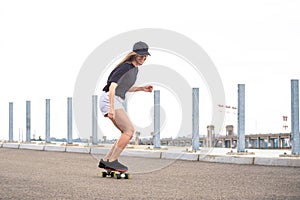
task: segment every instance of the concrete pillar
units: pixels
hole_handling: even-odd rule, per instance
[[[234,126],[232,125],[227,125],[226,128],[226,135],[229,136],[233,136],[234,134]]]
[[[212,147],[213,145],[213,144],[214,136],[213,138],[214,132],[214,126],[212,125],[208,126],[207,127],[207,147]]]
[[[154,93],[154,129],[153,140],[154,148],[160,148],[160,92],[159,90],[155,90]]]
[[[103,136],[103,143],[106,143],[107,139],[107,136]]]
[[[262,147],[263,149],[267,148],[269,146],[266,147],[266,139],[264,137],[262,140]]]
[[[45,141],[46,143],[50,143],[50,99],[46,99],[46,124],[45,137]]]
[[[282,148],[285,148],[285,138],[282,138]]]
[[[222,139],[222,148],[226,148],[225,139]]]
[[[280,149],[281,147],[281,138],[282,137],[278,136],[277,141],[278,145],[277,143],[277,148]]]
[[[199,150],[199,88],[193,88],[192,91],[192,127],[192,150],[194,151]]]
[[[267,138],[267,148],[271,148],[271,137],[269,135]]]
[[[253,144],[251,143],[253,143],[251,138],[249,136],[249,141],[248,148],[251,148],[249,147],[253,148]]]
[[[260,149],[261,148],[260,137],[258,137],[257,140],[257,148]]]
[[[26,101],[26,142],[30,142],[31,140],[31,103],[30,101]]]
[[[98,114],[97,109],[98,101],[98,97],[97,95],[93,95],[92,98],[92,143],[93,145],[97,145],[98,143],[98,126],[97,122]]]
[[[250,137],[246,138],[248,139],[248,143],[246,147],[247,148],[249,148],[251,145],[251,138]]]
[[[9,102],[9,142],[13,142],[13,102]]]
[[[298,80],[291,80],[291,122],[292,130],[291,134],[293,143],[292,148],[292,154],[296,155],[300,155],[300,142],[299,123],[299,85]]]
[[[135,134],[136,136],[135,141],[135,145],[139,145],[140,134],[141,133],[137,131]]]
[[[68,97],[67,102],[67,125],[68,133],[67,142],[68,144],[72,144],[73,143],[72,130],[73,130],[72,125],[72,99],[71,97]]]
[[[245,152],[245,84],[239,84],[238,87],[238,142],[237,140],[238,146],[237,151],[240,152]]]
[[[252,146],[253,148],[257,148],[257,140],[255,139],[251,139],[252,141]]]

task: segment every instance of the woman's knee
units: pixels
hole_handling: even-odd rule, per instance
[[[130,126],[131,127],[127,127],[125,131],[123,133],[127,134],[127,135],[131,137],[129,138],[132,138],[134,134],[135,130],[134,131],[134,127]]]

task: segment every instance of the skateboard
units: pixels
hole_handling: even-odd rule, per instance
[[[104,167],[104,172],[103,170],[100,174],[101,177],[109,177],[119,179],[130,179],[130,174],[128,172],[124,172],[110,169],[105,169]]]

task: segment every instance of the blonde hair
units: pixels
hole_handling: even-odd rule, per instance
[[[126,62],[131,62],[136,55],[139,55],[137,53],[132,51],[133,52],[131,52],[124,57],[124,59],[115,67],[118,67],[122,64]]]

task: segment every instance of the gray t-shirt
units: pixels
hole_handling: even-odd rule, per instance
[[[136,81],[138,72],[138,68],[133,65],[130,63],[124,63],[114,69],[110,74],[107,81],[107,85],[102,90],[108,92],[111,84],[113,82],[117,83],[118,85],[116,89],[116,93],[115,94],[123,99],[125,99],[126,92],[133,86]]]

